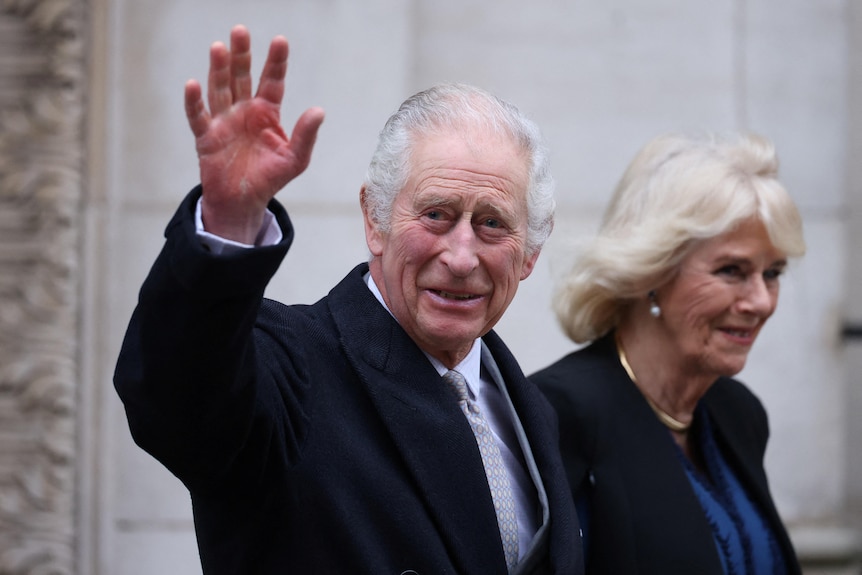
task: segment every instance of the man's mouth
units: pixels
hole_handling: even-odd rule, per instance
[[[470,300],[476,298],[480,296],[469,294],[457,294],[440,290],[434,290],[434,294],[435,293],[442,297],[447,299],[451,299],[461,301]]]

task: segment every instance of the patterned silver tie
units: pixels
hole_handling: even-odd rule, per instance
[[[478,405],[470,399],[464,377],[458,371],[450,370],[443,377],[456,394],[460,405],[474,433],[481,455],[497,516],[507,567],[511,570],[518,560],[518,529],[514,498],[510,484],[508,473],[503,463],[502,457],[494,436]]]

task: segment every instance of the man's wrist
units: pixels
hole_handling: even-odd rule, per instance
[[[282,241],[283,237],[282,231],[274,215],[270,210],[266,210],[261,228],[256,236],[254,244],[248,244],[221,237],[206,230],[203,223],[201,198],[196,202],[195,219],[196,233],[203,246],[209,251],[215,254],[225,254],[256,247],[261,247],[278,244]]]

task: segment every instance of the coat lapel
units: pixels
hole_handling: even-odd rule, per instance
[[[542,522],[539,527],[539,539],[534,542],[535,549],[529,555],[522,557],[523,564],[519,564],[518,573],[540,572],[544,569],[562,573],[576,573],[582,563],[580,528],[560,456],[556,414],[537,387],[528,381],[514,357],[496,333],[491,331],[482,339],[504,382],[527,440],[529,452],[539,473],[539,480],[542,489],[536,488],[540,494],[544,491],[543,513]],[[552,562],[551,566],[544,567],[545,560]]]
[[[765,437],[760,440],[741,432],[741,428],[749,427],[753,422],[739,420],[746,419],[747,415],[736,410],[735,412],[725,409],[721,400],[711,401],[716,394],[710,394],[704,398],[705,406],[713,423],[713,429],[726,457],[732,462],[732,466],[745,486],[761,505],[766,501],[770,500],[765,476],[762,470],[762,463],[756,452],[757,446],[765,442]],[[718,381],[711,391],[717,391]]]
[[[725,456],[749,495],[759,507],[766,518],[783,552],[785,559],[795,557],[794,549],[769,491],[767,478],[763,466],[763,448],[768,438],[768,430],[765,413],[760,406],[750,402],[757,401],[752,397],[748,403],[738,397],[732,399],[723,385],[734,385],[734,382],[718,380],[703,399],[710,417],[717,440],[721,446]],[[791,573],[799,573],[796,560],[786,563]],[[758,434],[755,430],[757,425],[764,425]],[[740,405],[745,405],[745,411],[740,409]]]
[[[357,266],[330,294],[330,309],[340,334],[342,346],[403,460],[420,497],[425,500],[430,518],[449,549],[453,561],[462,572],[505,572],[505,563],[492,501],[474,436],[455,398],[426,357],[367,288],[362,278],[368,265]],[[488,537],[474,537],[474,533],[487,533]]]

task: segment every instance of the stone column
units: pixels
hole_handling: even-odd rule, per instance
[[[79,332],[80,236],[84,141],[83,130],[85,86],[85,0],[5,0],[0,3],[0,574],[63,574],[75,572],[76,446],[76,412],[80,351]]]

